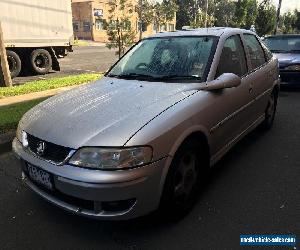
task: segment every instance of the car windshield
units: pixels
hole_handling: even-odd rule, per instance
[[[211,62],[211,58],[214,53],[216,45],[217,37],[209,36],[196,36],[192,37],[163,37],[146,39],[141,41],[128,52],[105,76],[126,79],[139,79],[147,81],[172,81],[189,82],[202,81],[206,80],[208,70],[209,70]]]
[[[285,36],[287,37],[281,36],[277,36],[279,37],[269,37],[264,39],[264,42],[272,52],[276,53],[300,53],[300,36]]]

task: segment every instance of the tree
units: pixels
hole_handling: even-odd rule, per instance
[[[297,12],[288,12],[283,15],[283,25],[282,30],[284,34],[294,33],[294,30],[297,19]]]
[[[235,26],[234,21],[233,23],[233,18],[235,14],[235,10],[236,6],[234,2],[230,0],[220,0],[218,1],[217,2],[216,0],[214,13],[215,21],[214,25],[220,27]]]
[[[153,20],[154,14],[153,9],[153,5],[147,0],[138,0],[138,4],[135,9],[135,10],[138,14],[139,23],[138,28],[139,35],[139,39],[142,39],[143,28],[146,26],[148,26]]]
[[[254,25],[257,17],[258,12],[257,1],[255,0],[248,0],[247,9],[247,14],[245,20],[245,24],[244,28],[248,29],[252,26],[250,25]]]
[[[200,1],[196,0],[176,0],[176,3],[178,7],[178,11],[176,14],[176,29],[182,29],[183,26],[187,26],[191,25],[191,23],[195,22],[197,18],[197,13],[199,12],[200,6]]]
[[[159,26],[166,25],[166,23],[172,21],[175,17],[178,7],[174,0],[163,0],[161,3],[157,2],[155,3],[153,9],[155,10],[153,11],[154,17],[154,23],[158,30]]]
[[[259,4],[258,8],[258,12],[256,20],[256,30],[259,36],[263,36],[264,35],[269,34],[274,30],[276,21],[276,8],[271,2],[271,0],[264,0]]]
[[[249,29],[253,24],[254,26],[255,22],[258,12],[257,7],[257,1],[255,0],[239,0],[236,2],[235,9],[235,13],[234,24],[237,28],[238,27]]]
[[[116,53],[120,58],[125,52],[126,48],[130,46],[134,43],[135,33],[132,28],[131,21],[130,23],[130,18],[133,12],[133,7],[132,3],[128,2],[125,0],[110,0],[108,4],[110,8],[109,11],[110,15],[108,19],[107,30],[108,38],[109,42],[105,46],[110,49],[114,48],[118,48],[118,51]]]
[[[210,27],[214,25],[215,21],[215,19],[213,15],[205,12],[204,10],[200,9],[199,8],[198,12],[195,17],[194,20],[191,21],[189,26],[193,28],[208,27]]]
[[[297,19],[294,25],[294,29],[296,29],[299,33],[300,31],[300,10],[299,12],[296,8],[295,12]]]

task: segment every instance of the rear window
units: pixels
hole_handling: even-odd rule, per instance
[[[280,36],[276,37],[268,37],[264,39],[264,42],[271,51],[276,53],[282,53],[286,52],[287,53],[291,53],[296,52],[294,53],[300,52],[300,36]]]

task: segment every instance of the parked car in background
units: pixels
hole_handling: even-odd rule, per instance
[[[264,42],[270,50],[277,57],[279,61],[279,65],[281,81],[281,85],[300,85],[300,35],[278,35],[274,36],[265,37]]]
[[[2,25],[3,34],[11,77],[17,77],[20,73],[22,69],[30,70],[33,74],[47,74],[51,69],[59,71],[60,67],[57,58],[67,55],[67,51],[72,51],[73,39],[71,0],[53,0],[33,1],[13,0],[15,1],[0,0],[0,21]]]
[[[109,71],[102,79],[92,84],[85,85],[46,100],[25,114],[19,124],[16,138],[13,143],[13,150],[21,161],[23,178],[30,188],[44,198],[62,208],[80,215],[102,219],[127,219],[143,215],[159,208],[165,216],[180,217],[190,209],[196,200],[199,186],[204,179],[210,166],[214,165],[223,155],[241,139],[260,124],[268,130],[274,122],[279,86],[278,61],[262,44],[259,38],[253,33],[246,30],[227,28],[210,28],[162,33],[140,41],[127,52]]]

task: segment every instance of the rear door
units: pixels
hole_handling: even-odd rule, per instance
[[[247,77],[250,83],[250,90],[252,101],[253,102],[250,108],[251,113],[249,117],[253,121],[257,120],[260,116],[264,115],[270,93],[272,89],[274,78],[276,75],[276,68],[274,68],[274,64],[271,64],[270,61],[271,57],[266,53],[257,37],[254,34],[243,34],[243,39],[246,49],[248,57],[248,63],[250,68],[249,73]]]

